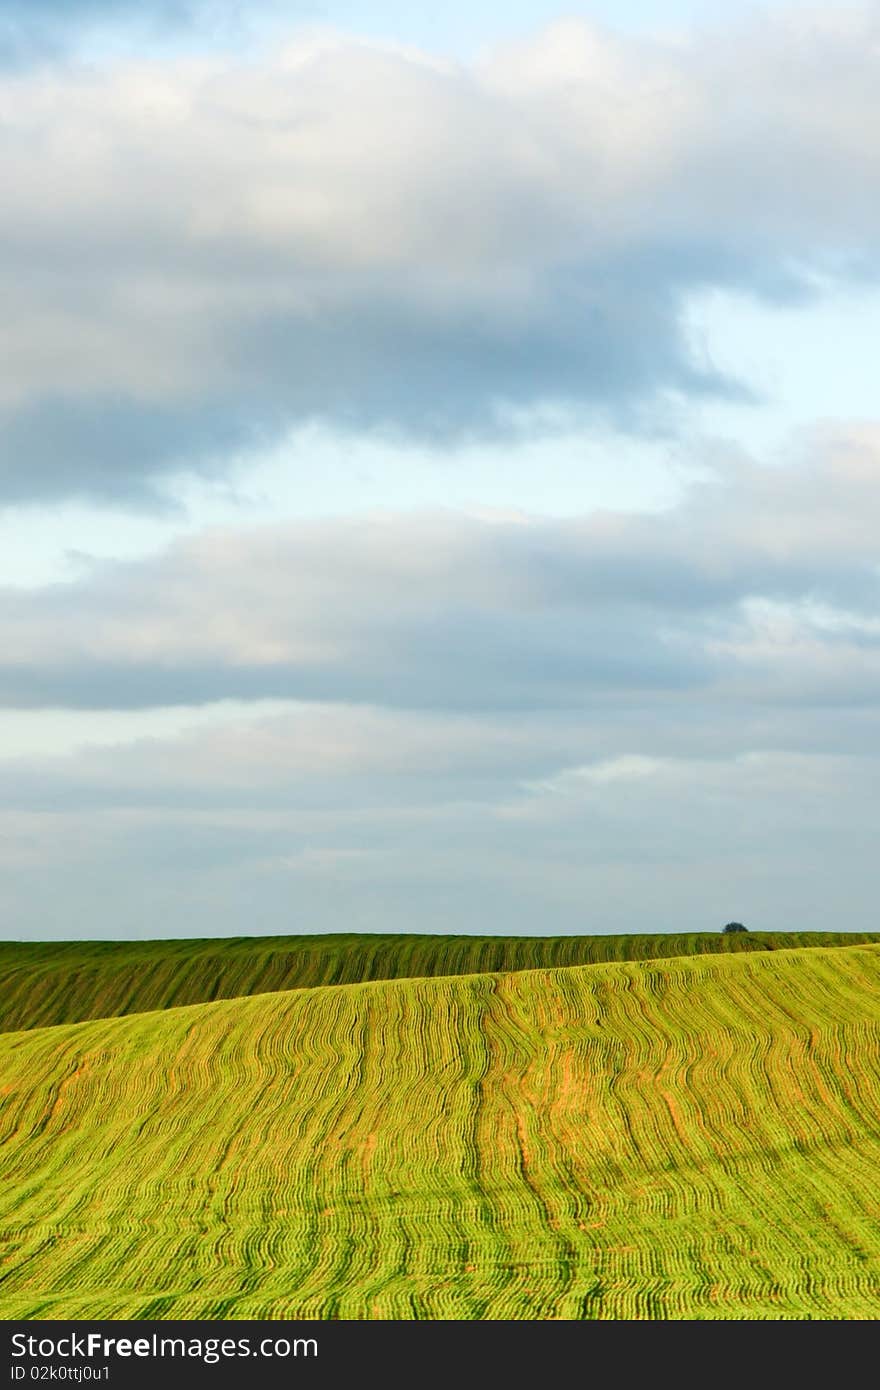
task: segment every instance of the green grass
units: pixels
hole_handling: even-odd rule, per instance
[[[312,1318],[875,1318],[880,1310],[880,946],[721,955],[314,988],[15,1033],[0,1037],[0,1317],[9,1318],[307,1317]]]
[[[806,946],[822,947],[880,942],[880,934],[870,936],[847,933],[750,933],[738,935],[672,934],[537,938],[406,935],[345,935],[130,942],[0,943],[0,1031],[51,1025],[280,990],[372,980],[517,970],[717,952],[761,951]]]

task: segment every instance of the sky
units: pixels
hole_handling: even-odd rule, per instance
[[[757,930],[872,930],[880,678],[880,438],[875,369],[880,320],[880,6],[721,5],[711,0],[556,5],[540,0],[435,7],[343,1],[0,0],[0,288],[0,932],[5,939],[170,937],[348,931],[552,934],[717,929],[733,918]]]

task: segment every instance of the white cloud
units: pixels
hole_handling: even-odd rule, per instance
[[[871,272],[880,222],[880,168],[868,132],[877,122],[878,61],[876,6],[827,23],[802,14],[752,21],[678,42],[623,39],[571,20],[470,67],[331,35],[301,38],[248,64],[220,57],[22,72],[0,79],[5,212],[0,248],[0,282],[7,310],[0,332],[7,452],[0,460],[0,488],[6,496],[143,495],[153,478],[186,468],[220,466],[231,453],[292,423],[320,417],[354,429],[387,427],[435,439],[496,430],[525,409],[610,412],[632,423],[665,392],[721,389],[690,354],[683,316],[690,297],[714,284],[774,297],[808,293],[816,279]]]

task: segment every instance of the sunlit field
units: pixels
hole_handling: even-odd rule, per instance
[[[857,1318],[877,1316],[880,1284],[880,945],[747,952],[325,985],[7,1033],[0,1037],[2,1124],[0,1155],[0,1315],[6,1318]]]

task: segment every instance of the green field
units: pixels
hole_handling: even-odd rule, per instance
[[[389,979],[518,970],[707,953],[880,943],[880,934],[784,933],[623,935],[537,938],[409,935],[340,935],[126,942],[0,943],[0,1031],[114,1016],[213,1000],[298,988]]]
[[[880,945],[710,955],[316,987],[16,1032],[0,1036],[0,1312],[1,1317],[618,1318],[875,1318],[880,1312]]]

